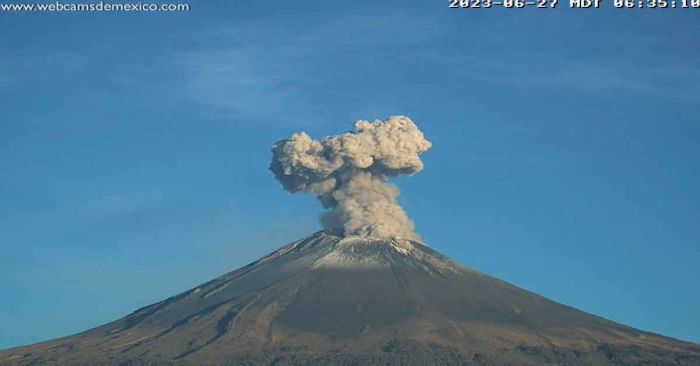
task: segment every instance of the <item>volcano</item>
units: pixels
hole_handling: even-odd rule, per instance
[[[325,232],[320,232],[281,248],[250,264],[183,293],[138,310],[119,320],[73,336],[0,352],[0,365],[390,365],[570,365],[575,366],[624,365],[700,365],[700,346],[631,328],[552,301],[461,265],[418,242],[400,239],[374,239],[363,237],[341,237]]]

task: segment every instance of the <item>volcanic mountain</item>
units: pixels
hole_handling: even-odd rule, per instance
[[[73,336],[0,352],[0,365],[463,365],[570,365],[574,366],[619,365],[700,365],[700,346],[634,329],[557,303],[461,265],[415,241],[396,239],[384,240],[361,237],[339,237],[326,232],[320,232],[282,248],[246,266],[176,296],[138,310],[124,318]]]

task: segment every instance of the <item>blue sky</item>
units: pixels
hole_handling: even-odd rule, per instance
[[[413,118],[434,146],[424,157],[426,169],[414,177],[397,179],[403,204],[427,244],[469,266],[571,306],[636,327],[700,343],[700,124],[699,22],[693,9],[597,10],[447,10],[447,3],[392,1],[327,2],[312,6],[294,2],[259,3],[213,2],[193,3],[191,12],[174,14],[0,14],[0,293],[0,349],[71,334],[117,318],[245,264],[286,243],[319,229],[319,206],[311,196],[286,194],[267,169],[270,144],[301,129],[316,137],[348,130],[355,119],[374,119],[402,113]]]

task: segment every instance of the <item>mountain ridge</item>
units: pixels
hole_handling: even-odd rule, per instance
[[[404,239],[372,239],[360,237],[341,237],[322,231],[291,243],[249,264],[175,296],[137,310],[121,319],[75,335],[37,344],[0,351],[0,365],[301,365],[305,364],[458,365],[700,365],[700,346],[628,327],[550,300],[464,266],[418,242]]]

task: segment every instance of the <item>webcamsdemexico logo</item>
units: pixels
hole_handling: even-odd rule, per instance
[[[5,12],[182,12],[191,10],[189,3],[144,3],[140,2],[130,3],[111,3],[102,1],[93,3],[71,3],[56,1],[48,3],[0,3],[0,11]]]

